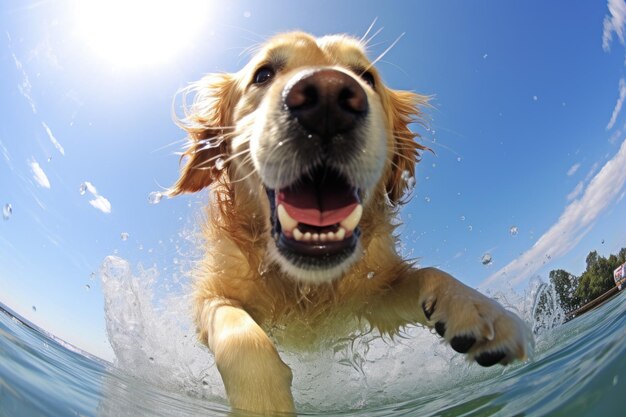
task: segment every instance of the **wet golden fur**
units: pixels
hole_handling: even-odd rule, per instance
[[[362,43],[350,37],[336,36],[318,39],[298,32],[276,36],[265,44],[246,67],[234,74],[219,74],[207,76],[194,86],[195,99],[181,123],[191,141],[180,178],[172,189],[172,195],[210,187],[211,191],[203,232],[206,243],[206,254],[195,271],[195,318],[199,337],[213,352],[231,404],[236,409],[253,410],[268,414],[278,411],[293,412],[294,406],[290,391],[291,371],[280,359],[274,345],[274,340],[290,348],[315,348],[318,342],[353,331],[355,325],[371,326],[386,334],[395,334],[407,324],[416,323],[432,326],[438,321],[447,323],[446,340],[450,342],[455,334],[471,334],[479,340],[467,354],[470,358],[490,349],[508,349],[511,353],[502,363],[525,356],[528,337],[518,319],[495,303],[442,272],[432,268],[418,269],[397,254],[393,220],[407,188],[406,177],[413,177],[422,146],[417,143],[409,125],[421,119],[420,107],[426,105],[427,98],[412,92],[393,90],[385,86],[379,74],[367,58]],[[384,114],[387,142],[383,173],[363,204],[361,256],[339,279],[317,285],[307,284],[289,277],[268,255],[268,245],[272,244],[269,204],[261,178],[251,161],[250,147],[245,138],[246,116],[265,117],[259,108],[266,95],[274,91],[249,88],[252,74],[273,53],[287,54],[286,67],[275,77],[278,84],[302,67],[337,66],[353,73],[357,69],[372,71],[376,84],[375,96]]]

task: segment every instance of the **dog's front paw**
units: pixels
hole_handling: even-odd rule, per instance
[[[517,359],[522,360],[526,359],[533,344],[532,334],[526,325],[517,315],[504,309],[501,305],[476,291],[461,284],[452,288],[440,288],[432,294],[428,295],[422,302],[422,308],[428,322],[435,328],[436,332],[446,340],[455,351],[465,354],[482,366],[488,367],[499,363],[505,365]]]

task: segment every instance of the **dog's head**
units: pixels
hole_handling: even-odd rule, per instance
[[[374,199],[388,198],[392,205],[400,204],[409,179],[413,177],[421,146],[414,140],[416,136],[408,127],[420,115],[419,106],[426,103],[426,98],[410,92],[391,90],[384,85],[379,74],[366,57],[362,42],[350,37],[339,35],[316,38],[303,33],[288,33],[274,37],[261,48],[248,65],[236,74],[208,75],[195,86],[196,98],[181,124],[190,134],[191,144],[181,176],[170,193],[195,192],[217,181],[223,184],[247,183],[250,190],[259,190],[258,183],[264,186],[267,195],[259,196],[271,213],[268,225],[271,232],[268,251],[283,270],[297,280],[319,283],[337,279],[359,257],[360,223],[362,213]]]

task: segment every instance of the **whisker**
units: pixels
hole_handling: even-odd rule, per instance
[[[367,39],[367,37],[371,30],[372,30],[378,19],[376,16],[368,28],[365,34],[361,37],[360,42],[366,47],[369,43],[383,28],[380,28],[377,32],[373,34],[371,38]]]
[[[394,42],[373,61],[370,64],[363,72],[365,72],[372,68],[375,64],[387,54],[400,40],[406,33],[407,32],[403,32]]]
[[[187,142],[187,138],[182,139],[178,140],[177,140],[170,143],[162,146],[151,151],[151,153],[153,153],[158,152],[167,148],[178,144]]]

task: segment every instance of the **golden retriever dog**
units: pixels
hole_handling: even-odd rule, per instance
[[[231,407],[237,412],[296,413],[291,390],[292,372],[278,355],[277,344],[287,349],[315,348],[321,339],[348,335],[365,327],[392,336],[408,325],[419,324],[433,328],[451,347],[484,367],[526,358],[532,338],[522,320],[494,301],[436,268],[416,268],[413,261],[402,259],[397,252],[394,220],[423,148],[409,126],[420,119],[427,98],[411,92],[388,89],[368,58],[362,41],[342,34],[316,38],[302,32],[280,34],[269,40],[240,72],[208,75],[192,87],[195,97],[180,122],[190,138],[180,177],[169,193],[175,195],[210,187],[211,191],[203,233],[207,245],[206,254],[195,270],[194,305],[198,336],[214,355]]]

